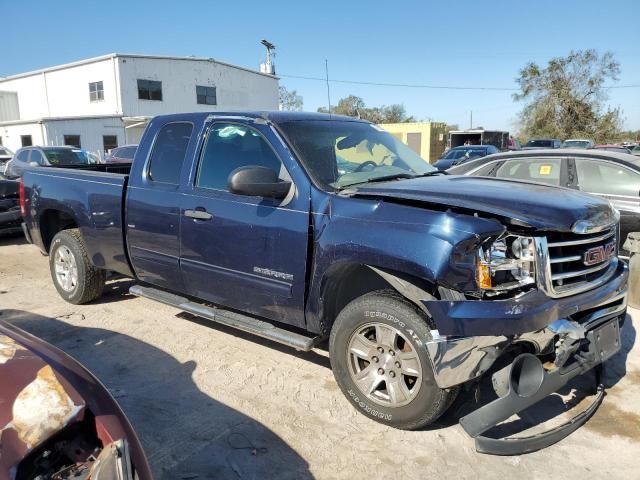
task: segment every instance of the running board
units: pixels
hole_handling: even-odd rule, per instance
[[[248,316],[222,309],[211,307],[192,301],[185,297],[170,293],[154,288],[135,285],[128,290],[132,295],[143,297],[166,304],[211,321],[244,331],[294,348],[303,351],[310,351],[321,337],[309,337],[277,327],[270,323]]]

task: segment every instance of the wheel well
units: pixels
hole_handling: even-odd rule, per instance
[[[336,317],[345,306],[357,298],[367,293],[379,290],[398,290],[369,266],[349,264],[335,268],[325,279],[322,292],[322,298],[323,304],[321,326],[324,334],[329,332]],[[409,281],[414,285],[430,292],[432,288],[419,279],[408,278],[404,275],[402,280]],[[401,292],[397,292],[412,303],[416,303]]]
[[[77,223],[70,215],[65,212],[58,210],[45,210],[40,217],[40,232],[44,248],[48,252],[54,236],[61,231],[66,229],[77,228]]]

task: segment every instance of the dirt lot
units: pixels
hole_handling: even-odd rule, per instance
[[[115,395],[138,432],[157,479],[296,478],[524,478],[543,479],[640,478],[640,351],[634,325],[640,322],[640,312],[631,311],[623,331],[623,349],[606,367],[606,381],[611,387],[603,405],[588,424],[557,445],[540,452],[518,457],[491,457],[475,453],[473,443],[456,423],[460,415],[474,406],[459,399],[438,426],[426,432],[400,432],[375,423],[357,413],[340,393],[331,373],[327,353],[321,349],[305,354],[186,315],[173,308],[128,295],[128,280],[111,281],[101,302],[77,307],[61,301],[50,281],[48,259],[18,237],[1,237],[0,242],[0,318],[13,323],[65,350],[95,373]],[[526,425],[542,418],[549,418],[569,408],[572,416],[590,400],[567,389],[568,407],[556,397],[512,425]]]

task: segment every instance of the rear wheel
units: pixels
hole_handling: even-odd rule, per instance
[[[90,262],[83,239],[78,229],[62,230],[53,238],[49,254],[50,269],[53,282],[58,292],[63,299],[72,304],[81,304],[89,302],[99,297],[102,293],[106,278],[105,271],[95,266]]]
[[[340,312],[332,328],[330,339],[330,354],[333,373],[342,391],[352,404],[364,414],[379,422],[401,429],[411,430],[421,428],[431,423],[441,416],[452,403],[457,393],[457,389],[443,390],[437,386],[424,342],[430,339],[430,329],[425,318],[413,305],[394,293],[386,292],[375,292],[363,296],[353,301]]]

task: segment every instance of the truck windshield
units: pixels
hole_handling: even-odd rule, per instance
[[[330,190],[338,190],[349,185],[364,183],[378,179],[408,178],[423,175],[437,170],[407,146],[378,126],[363,122],[340,120],[304,120],[284,122],[279,125],[301,157],[300,159],[313,179],[324,188]]]
[[[47,157],[48,162],[54,165],[60,165],[87,164],[92,163],[84,150],[78,149],[44,149],[45,156]]]

